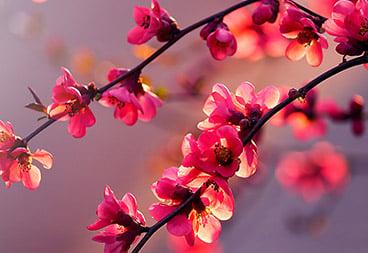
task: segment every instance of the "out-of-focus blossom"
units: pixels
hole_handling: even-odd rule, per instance
[[[156,107],[160,107],[162,103],[160,98],[152,92],[151,88],[140,81],[139,76],[132,76],[122,81],[120,87],[110,89],[103,93],[101,98],[99,101],[103,106],[110,107],[115,106],[114,117],[128,125],[132,125],[135,124],[138,118],[143,121],[150,121],[156,116]],[[109,72],[108,77],[109,82],[117,78],[127,72],[129,70],[123,69],[114,69]]]
[[[165,9],[161,8],[157,0],[152,0],[152,10],[146,7],[139,6],[135,6],[133,12],[133,16],[137,26],[131,29],[128,34],[127,39],[129,43],[134,44],[142,44],[146,42],[152,38],[152,37],[157,36],[157,39],[162,42],[170,40],[179,30],[177,23],[174,18],[170,16],[168,12]]]
[[[324,112],[326,109],[323,104],[318,99],[318,92],[316,88],[308,92],[304,99],[299,101],[295,101],[284,108],[276,115],[272,121],[273,125],[279,126],[284,125],[282,124],[287,123],[291,125],[293,129],[293,133],[296,138],[303,141],[308,140],[314,138],[321,138],[326,134],[327,130],[327,125],[325,120],[323,117]],[[283,93],[282,98],[286,98],[288,93],[285,88]]]
[[[240,58],[244,58],[250,60],[257,60],[264,57],[264,56],[279,57],[283,56],[286,46],[288,45],[288,41],[282,36],[278,30],[279,29],[278,20],[272,24],[270,23],[266,23],[262,25],[257,25],[253,22],[251,13],[245,8],[241,8],[225,16],[224,21],[228,26],[230,30],[234,35],[237,41],[237,50],[233,57]]]
[[[70,72],[66,68],[62,68],[64,75],[59,77],[56,82],[56,85],[53,89],[52,97],[53,103],[48,106],[47,111],[51,118],[64,121],[69,119],[68,132],[74,137],[78,138],[83,137],[86,133],[86,128],[94,125],[96,120],[88,105],[94,97],[96,92],[96,87],[92,82],[87,86],[77,84],[74,80]]]
[[[334,5],[331,18],[326,21],[323,27],[330,35],[336,36],[335,41],[339,43],[336,49],[337,52],[344,55],[360,55],[368,50],[368,2],[365,0],[359,0],[355,3],[347,0],[341,0]]]
[[[254,23],[257,25],[261,25],[265,23],[266,22],[273,23],[275,22],[278,15],[280,4],[279,0],[263,0],[259,6],[254,10],[252,18]]]
[[[106,186],[104,192],[105,200],[99,205],[97,210],[98,220],[94,223],[86,227],[91,230],[96,230],[108,226],[104,231],[99,232],[99,235],[95,236],[91,239],[97,242],[105,243],[104,253],[116,253],[127,252],[131,244],[138,240],[139,236],[144,230],[145,221],[144,217],[140,211],[138,211],[135,197],[129,193],[125,194],[122,200],[117,200],[114,194],[108,186]]]
[[[364,106],[364,100],[360,95],[355,95],[351,98],[349,108],[346,110],[340,108],[334,100],[330,99],[322,101],[320,106],[321,112],[326,114],[333,120],[338,122],[345,121],[351,121],[352,125],[351,126],[353,134],[359,136],[364,133],[365,126],[364,111],[363,112]]]
[[[303,12],[296,7],[292,5],[288,5],[287,8],[286,13],[281,21],[280,27],[280,31],[286,38],[294,40],[287,46],[285,54],[289,60],[295,61],[299,60],[305,56],[307,61],[311,66],[316,67],[320,65],[322,61],[323,57],[322,48],[328,49],[327,39],[319,32],[319,29],[313,21],[313,18]]]
[[[194,191],[200,189],[200,195],[194,199],[191,205],[186,208],[167,223],[167,228],[168,232],[176,236],[184,236],[189,245],[193,245],[196,237],[205,242],[210,243],[214,242],[220,234],[221,230],[221,225],[219,220],[225,220],[230,219],[233,213],[234,203],[233,197],[229,187],[224,179],[201,172],[195,169],[181,167],[180,170],[174,167],[164,171],[162,179],[153,184],[152,189],[159,200],[166,200],[166,203],[156,203],[150,206],[150,212],[153,218],[158,221],[173,211],[184,201],[193,194]]]
[[[15,136],[13,128],[10,122],[6,122],[6,124],[2,123],[4,122],[0,120],[0,151],[4,151],[8,150],[14,145],[15,141]]]
[[[229,30],[226,24],[222,22],[216,21],[211,22],[204,27],[200,32],[201,38],[207,41],[207,45],[210,50],[211,55],[217,60],[224,60],[228,56],[232,56],[236,51],[237,47],[237,43],[235,38],[233,34]]]
[[[36,166],[32,164],[33,160],[34,159],[41,163],[44,168],[49,169],[52,167],[53,162],[53,158],[51,154],[47,151],[38,149],[32,154],[27,147],[18,147],[10,151],[0,151],[0,174],[6,185],[9,188],[13,182],[17,182],[22,181],[23,185],[28,189],[33,190],[39,187],[41,176],[40,170]]]
[[[323,194],[331,192],[338,192],[346,185],[349,175],[347,161],[343,155],[335,152],[333,147],[331,144],[323,142],[315,145],[312,150],[305,152],[288,152],[279,163],[276,169],[276,175],[281,184],[288,188],[290,188],[301,194],[306,201],[317,201]]]
[[[185,167],[194,167],[207,173],[213,174],[217,173],[226,178],[233,176],[238,169],[241,163],[239,157],[242,152],[243,146],[241,141],[238,136],[237,132],[232,126],[223,126],[214,131],[209,131],[202,133],[199,137],[197,142],[192,134],[188,134],[184,139],[182,146],[182,150],[184,158],[181,164]]]
[[[80,49],[72,55],[71,59],[71,63],[77,74],[85,76],[90,76],[93,71],[96,64],[96,53],[90,49],[86,48],[82,49]]]

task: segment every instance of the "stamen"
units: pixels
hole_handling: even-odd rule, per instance
[[[3,143],[7,142],[11,137],[10,135],[3,131],[0,131],[0,142]]]
[[[216,156],[216,160],[218,161],[220,165],[225,166],[226,166],[232,163],[233,159],[231,158],[232,154],[231,150],[230,150],[222,145],[220,146],[217,142],[215,145],[215,149],[214,151]]]

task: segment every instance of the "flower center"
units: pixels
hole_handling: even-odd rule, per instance
[[[28,173],[30,171],[31,167],[32,159],[28,154],[24,153],[20,155],[17,158],[18,165],[21,171],[25,173]]]
[[[314,32],[312,28],[306,27],[303,31],[299,33],[297,39],[299,43],[304,45],[305,46],[310,46],[313,40],[317,40],[319,38],[317,34]]]
[[[80,101],[76,100],[75,101],[67,102],[65,104],[66,108],[65,106],[65,112],[67,112],[70,117],[74,117],[76,114],[77,113],[82,109],[83,105],[78,102]]]
[[[368,32],[368,24],[366,21],[365,23],[361,23],[361,26],[359,32],[360,35],[363,36]]]
[[[231,158],[232,154],[231,150],[230,150],[222,145],[220,146],[217,142],[215,145],[215,149],[214,151],[216,156],[216,160],[218,161],[221,166],[226,166],[232,163],[233,159]]]
[[[150,24],[150,17],[151,16],[147,15],[143,17],[143,22],[140,26],[144,28],[144,29],[148,29]]]
[[[3,143],[7,142],[11,137],[10,135],[3,131],[0,131],[0,142]]]

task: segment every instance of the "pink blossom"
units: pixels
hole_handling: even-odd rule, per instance
[[[281,184],[288,188],[290,188],[301,194],[306,201],[317,201],[324,193],[340,191],[345,184],[346,184],[349,177],[348,167],[346,159],[343,155],[335,152],[333,146],[326,142],[315,144],[312,150],[305,152],[288,152],[279,163],[276,169],[276,175]]]
[[[202,109],[204,113],[209,117],[198,124],[198,128],[203,131],[217,128],[221,126],[233,123],[235,124],[239,124],[240,120],[245,117],[239,113],[241,112],[236,112],[234,102],[233,95],[224,84],[215,84],[212,89],[212,92],[205,102]]]
[[[99,101],[103,106],[110,107],[115,106],[114,117],[128,125],[132,125],[135,124],[138,118],[143,121],[150,121],[156,116],[156,107],[161,106],[162,103],[159,97],[152,92],[151,88],[140,81],[138,76],[129,78],[125,79],[120,87],[110,89],[103,93],[102,97]],[[110,82],[128,71],[124,69],[114,69],[109,72],[108,79]]]
[[[138,211],[135,197],[129,193],[125,194],[122,200],[117,200],[114,194],[108,186],[106,186],[104,192],[105,200],[99,204],[97,211],[98,220],[87,227],[90,230],[97,230],[102,228],[108,226],[104,231],[99,232],[99,235],[95,236],[91,239],[97,242],[105,243],[105,253],[114,253],[127,252],[131,244],[133,244],[144,230],[145,221],[144,217],[140,211]]]
[[[288,42],[279,32],[279,16],[273,24],[269,23],[266,23],[262,25],[257,25],[253,22],[251,12],[246,8],[241,8],[225,16],[224,21],[236,38],[237,42],[237,50],[233,57],[251,60],[259,60],[265,56],[278,57],[283,56]]]
[[[198,129],[205,130],[215,129],[221,126],[229,124],[234,125],[239,125],[241,121],[247,118],[253,121],[257,120],[269,110],[277,104],[280,94],[277,88],[270,86],[267,87],[263,90],[256,94],[254,85],[249,82],[244,82],[239,85],[234,95],[227,88],[227,87],[221,84],[214,84],[211,95],[207,98],[203,106],[203,110],[208,117],[208,118],[198,124]]]
[[[286,38],[290,39],[294,39],[288,46],[285,53],[287,58],[290,60],[295,61],[299,60],[305,56],[306,56],[307,61],[311,66],[315,67],[320,65],[323,57],[322,48],[328,48],[327,39],[323,35],[319,33],[318,27],[313,22],[311,17],[304,13],[296,7],[292,5],[288,5],[286,12],[286,15],[282,18],[280,26],[280,31]]]
[[[167,223],[167,230],[172,234],[176,236],[185,236],[186,240],[189,245],[193,245],[196,237],[205,242],[210,243],[215,241],[221,233],[221,225],[219,220],[227,220],[232,216],[234,205],[232,194],[229,187],[224,179],[201,172],[195,169],[183,168],[171,168],[165,171],[162,179],[156,182],[152,188],[156,196],[158,195],[160,200],[164,194],[164,199],[169,200],[165,203],[158,203],[151,205],[150,212],[153,218],[158,221],[173,211],[195,191],[201,188],[201,193],[199,197],[194,199],[190,207],[186,208]],[[173,191],[174,187],[178,190]]]
[[[135,21],[138,26],[135,27],[130,30],[127,37],[128,42],[132,44],[142,44],[148,41],[153,37],[156,36],[159,41],[167,41],[171,39],[178,31],[178,26],[174,18],[173,19],[165,9],[161,8],[157,0],[152,0],[152,10],[148,8],[140,6],[135,6],[133,12],[133,16]]]
[[[40,170],[36,166],[32,164],[33,159],[37,160],[44,168],[49,169],[52,167],[53,162],[53,158],[51,154],[47,151],[38,149],[32,154],[27,147],[18,147],[10,151],[0,151],[0,174],[5,183],[8,188],[11,186],[11,183],[21,181],[26,188],[33,190],[39,187],[41,176]]]
[[[200,240],[196,240],[194,244],[195,245],[190,245],[189,246],[184,237],[179,237],[173,236],[169,234],[168,241],[168,245],[170,249],[171,249],[173,253],[222,253],[224,252],[222,248],[223,248],[221,242],[218,240],[214,242],[210,243],[206,243]]]
[[[222,22],[215,21],[208,24],[202,29],[201,33],[201,37],[207,41],[207,46],[209,47],[211,55],[217,60],[224,60],[228,56],[232,56],[236,52],[237,46],[236,40],[233,34],[229,30],[226,24]]]
[[[368,50],[368,4],[366,0],[359,0],[354,3],[354,2],[346,0],[341,0],[336,3],[333,8],[332,13],[332,17],[325,22],[324,27],[327,33],[331,35],[336,36],[335,41],[339,43],[336,49],[337,52],[344,55],[360,55]]]
[[[47,111],[51,118],[64,121],[69,119],[68,131],[73,137],[78,138],[83,137],[86,133],[86,128],[94,125],[96,120],[92,112],[88,106],[95,94],[96,88],[93,83],[86,86],[78,84],[75,82],[70,72],[65,68],[61,68],[65,75],[59,77],[56,82],[56,85],[53,89],[52,99],[53,103],[48,106]]]
[[[200,170],[212,174],[217,173],[226,178],[233,176],[238,169],[240,162],[239,157],[242,152],[243,146],[241,141],[238,136],[237,132],[232,126],[223,126],[214,131],[209,131],[202,133],[199,137],[197,142],[192,134],[188,134],[184,139],[182,146],[182,152],[184,156],[182,163],[183,166],[188,167],[195,167]]]
[[[6,126],[0,119],[0,150],[3,151],[9,150],[14,144],[15,142],[15,136],[13,128],[11,123],[10,122],[6,122]]]

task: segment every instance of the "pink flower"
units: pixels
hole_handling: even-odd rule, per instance
[[[4,151],[8,150],[14,145],[15,141],[15,136],[13,128],[10,122],[6,122],[6,126],[0,119],[0,150]]]
[[[288,188],[290,188],[301,194],[306,201],[317,201],[324,193],[340,191],[349,178],[347,161],[344,156],[335,152],[333,147],[328,143],[318,143],[309,152],[291,152],[287,153],[278,165],[276,169],[276,175],[281,184]]]
[[[311,66],[316,67],[320,65],[322,61],[323,56],[322,52],[322,48],[328,48],[327,39],[323,35],[319,33],[318,28],[313,22],[311,17],[304,13],[296,7],[292,5],[289,5],[286,10],[286,14],[281,21],[280,27],[280,31],[286,38],[290,39],[294,39],[289,45],[286,49],[286,57],[290,60],[295,61],[299,60],[303,57],[306,56],[307,61]]]
[[[331,18],[325,22],[324,26],[323,26],[327,33],[331,35],[336,36],[335,41],[339,43],[336,49],[337,52],[344,55],[360,55],[368,50],[368,4],[366,0],[359,0],[355,3],[351,1],[341,0],[334,5]]]
[[[146,42],[152,38],[152,37],[157,36],[158,41],[168,41],[179,31],[178,26],[174,18],[173,19],[165,9],[161,8],[157,0],[152,0],[152,10],[148,8],[140,6],[135,6],[133,12],[133,16],[135,21],[138,26],[135,27],[130,30],[127,37],[128,42],[132,44],[142,44]]]
[[[219,220],[226,220],[232,217],[234,205],[232,194],[225,180],[219,177],[209,175],[195,169],[191,169],[183,168],[171,168],[165,171],[162,179],[156,182],[151,188],[161,201],[163,195],[165,195],[164,199],[169,200],[165,203],[158,203],[151,205],[150,212],[153,218],[158,221],[173,211],[195,191],[201,188],[201,193],[199,197],[195,198],[190,206],[181,212],[167,223],[167,230],[172,234],[176,236],[185,236],[186,240],[189,245],[193,245],[196,237],[205,242],[210,243],[215,241],[221,233],[221,225]],[[174,187],[178,190],[173,191]]]
[[[229,91],[227,87],[221,84],[215,84],[212,89],[212,93],[206,100],[203,106],[203,112],[209,117],[203,121],[198,124],[198,128],[203,131],[217,128],[224,125],[231,124],[239,124],[240,120],[245,117],[235,110],[235,107],[233,99],[233,94]]]
[[[239,157],[243,149],[242,143],[238,136],[237,132],[232,126],[223,126],[214,131],[209,131],[202,133],[199,137],[197,142],[192,134],[188,134],[184,139],[182,146],[182,152],[184,156],[182,163],[183,167],[194,167],[204,172],[212,174],[217,173],[226,178],[233,176],[239,168],[240,162]]]
[[[92,112],[88,106],[96,92],[96,88],[93,83],[86,86],[78,84],[75,82],[70,72],[65,68],[61,68],[65,75],[59,77],[56,82],[56,85],[53,89],[52,99],[53,103],[48,106],[47,111],[51,118],[64,121],[69,119],[68,131],[73,137],[78,138],[83,137],[86,133],[86,128],[94,125],[96,120]]]
[[[11,186],[11,183],[21,181],[26,188],[33,190],[39,187],[41,176],[40,170],[36,166],[32,164],[33,159],[34,159],[41,163],[44,168],[49,169],[51,168],[53,163],[53,159],[52,155],[48,152],[44,150],[37,149],[35,153],[31,153],[28,148],[24,147],[18,147],[10,151],[0,151],[0,174],[5,183],[8,188]]]
[[[244,82],[239,85],[234,95],[227,88],[227,87],[221,84],[214,84],[211,95],[207,98],[203,106],[203,110],[208,117],[208,118],[198,124],[198,129],[205,130],[215,129],[221,126],[230,124],[231,125],[240,125],[240,122],[245,119],[252,121],[256,121],[257,120],[268,111],[277,104],[280,94],[277,88],[270,86],[256,94],[255,91],[255,87],[249,82]]]
[[[233,34],[229,30],[226,24],[222,22],[215,21],[208,24],[202,29],[201,34],[202,39],[207,40],[207,46],[209,47],[211,55],[217,60],[224,60],[228,56],[232,56],[236,52],[237,46],[236,40]]]
[[[161,106],[162,103],[159,97],[152,92],[151,88],[140,81],[138,76],[134,77],[130,77],[123,81],[120,87],[110,89],[103,93],[102,97],[99,101],[103,106],[110,107],[115,106],[114,117],[128,125],[132,125],[135,124],[138,118],[144,121],[150,121],[156,116],[156,107]],[[124,69],[114,69],[109,72],[108,79],[110,82],[128,71]]]
[[[184,237],[179,237],[173,236],[169,234],[168,241],[168,245],[170,249],[173,253],[223,253],[223,247],[220,241],[218,240],[212,243],[206,243],[200,240],[195,241],[194,245],[190,245],[189,246]]]
[[[117,200],[114,194],[108,186],[106,186],[104,192],[105,200],[101,203],[100,203],[96,212],[98,217],[97,221],[87,227],[90,230],[97,230],[102,228],[108,226],[105,231],[99,232],[99,235],[94,236],[92,240],[103,243],[105,243],[105,253],[114,253],[127,252],[130,247],[138,238],[141,233],[144,232],[145,219],[141,212],[137,210],[137,205],[135,197],[129,193],[125,194],[122,200]]]
[[[279,57],[284,55],[285,49],[289,42],[279,33],[279,16],[273,24],[270,23],[266,23],[262,25],[256,25],[252,19],[252,15],[248,9],[244,8],[241,8],[225,16],[224,21],[236,38],[237,42],[237,50],[233,57],[237,58],[241,58],[249,60],[258,60],[264,57],[265,55],[273,57]]]

